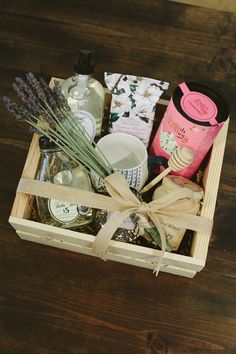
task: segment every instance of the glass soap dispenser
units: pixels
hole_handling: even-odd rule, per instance
[[[105,95],[103,87],[93,76],[94,69],[94,65],[91,58],[92,51],[86,50],[79,50],[79,60],[74,66],[75,75],[67,79],[63,82],[61,86],[62,92],[66,98],[71,109],[75,115],[82,121],[90,119],[95,119],[96,127],[96,137],[99,137],[101,134],[103,115],[104,109],[104,103]]]
[[[41,160],[38,175],[38,180],[56,184],[85,190],[92,191],[91,183],[87,172],[83,167],[70,161],[63,151],[47,137],[44,136],[39,138],[39,145],[41,152]],[[76,229],[83,225],[89,224],[93,219],[94,214],[93,209],[81,205],[76,203],[64,202],[63,201],[49,198],[36,197],[36,201],[39,215],[41,222],[47,224],[58,227],[69,229]]]

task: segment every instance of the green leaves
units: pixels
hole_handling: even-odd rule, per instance
[[[113,123],[119,119],[119,114],[117,113],[111,112],[110,115],[109,123],[109,127],[111,128],[113,127]]]
[[[137,85],[131,84],[129,85],[130,87],[131,92],[135,92],[137,87]]]
[[[111,114],[110,112],[110,118],[111,122],[114,122],[118,120],[119,118],[119,114],[117,113],[112,112]]]
[[[131,96],[131,108],[132,110],[135,106],[136,108],[136,103],[135,98],[134,100]]]
[[[145,231],[148,235],[150,239],[151,239],[153,244],[157,245],[158,247],[162,248],[161,240],[160,235],[157,229],[155,228],[148,228],[150,229],[145,229]],[[166,251],[171,252],[172,249],[169,243],[168,244],[168,240],[166,240]]]
[[[120,89],[114,88],[113,93],[117,95],[119,95],[125,93],[125,89],[123,88]]]
[[[149,121],[149,118],[143,116],[139,116],[140,119],[146,123],[150,122]]]

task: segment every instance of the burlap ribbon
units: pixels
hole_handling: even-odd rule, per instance
[[[161,223],[171,224],[179,228],[189,229],[195,231],[200,231],[206,234],[211,234],[212,226],[212,220],[202,217],[189,214],[185,211],[179,210],[172,211],[174,203],[184,198],[193,198],[193,192],[186,188],[172,191],[157,200],[154,200],[148,203],[141,202],[131,191],[124,177],[119,173],[113,173],[104,180],[105,188],[111,197],[86,191],[28,179],[21,179],[19,183],[17,191],[42,197],[56,199],[71,202],[80,203],[89,207],[94,208],[103,209],[109,211],[120,211],[114,217],[110,218],[98,233],[93,244],[93,252],[98,256],[105,260],[110,240],[118,227],[120,227],[124,220],[132,214],[137,213],[143,215],[151,220],[158,230],[161,238],[162,246],[161,255],[154,270],[157,276],[165,254],[166,244],[165,234]]]

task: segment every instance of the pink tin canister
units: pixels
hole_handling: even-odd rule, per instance
[[[168,159],[175,149],[179,146],[188,146],[195,152],[195,159],[189,167],[175,173],[176,174],[189,178],[195,173],[209,150],[213,142],[229,114],[228,108],[226,103],[222,96],[213,89],[205,85],[192,82],[180,83],[176,88],[167,108],[158,130],[151,145],[150,152],[150,156],[160,156]]]

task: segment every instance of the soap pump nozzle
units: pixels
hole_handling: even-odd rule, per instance
[[[92,51],[90,50],[79,50],[79,58],[77,62],[74,66],[74,71],[78,74],[85,75],[89,75],[93,74],[94,70],[94,64],[92,60]]]

